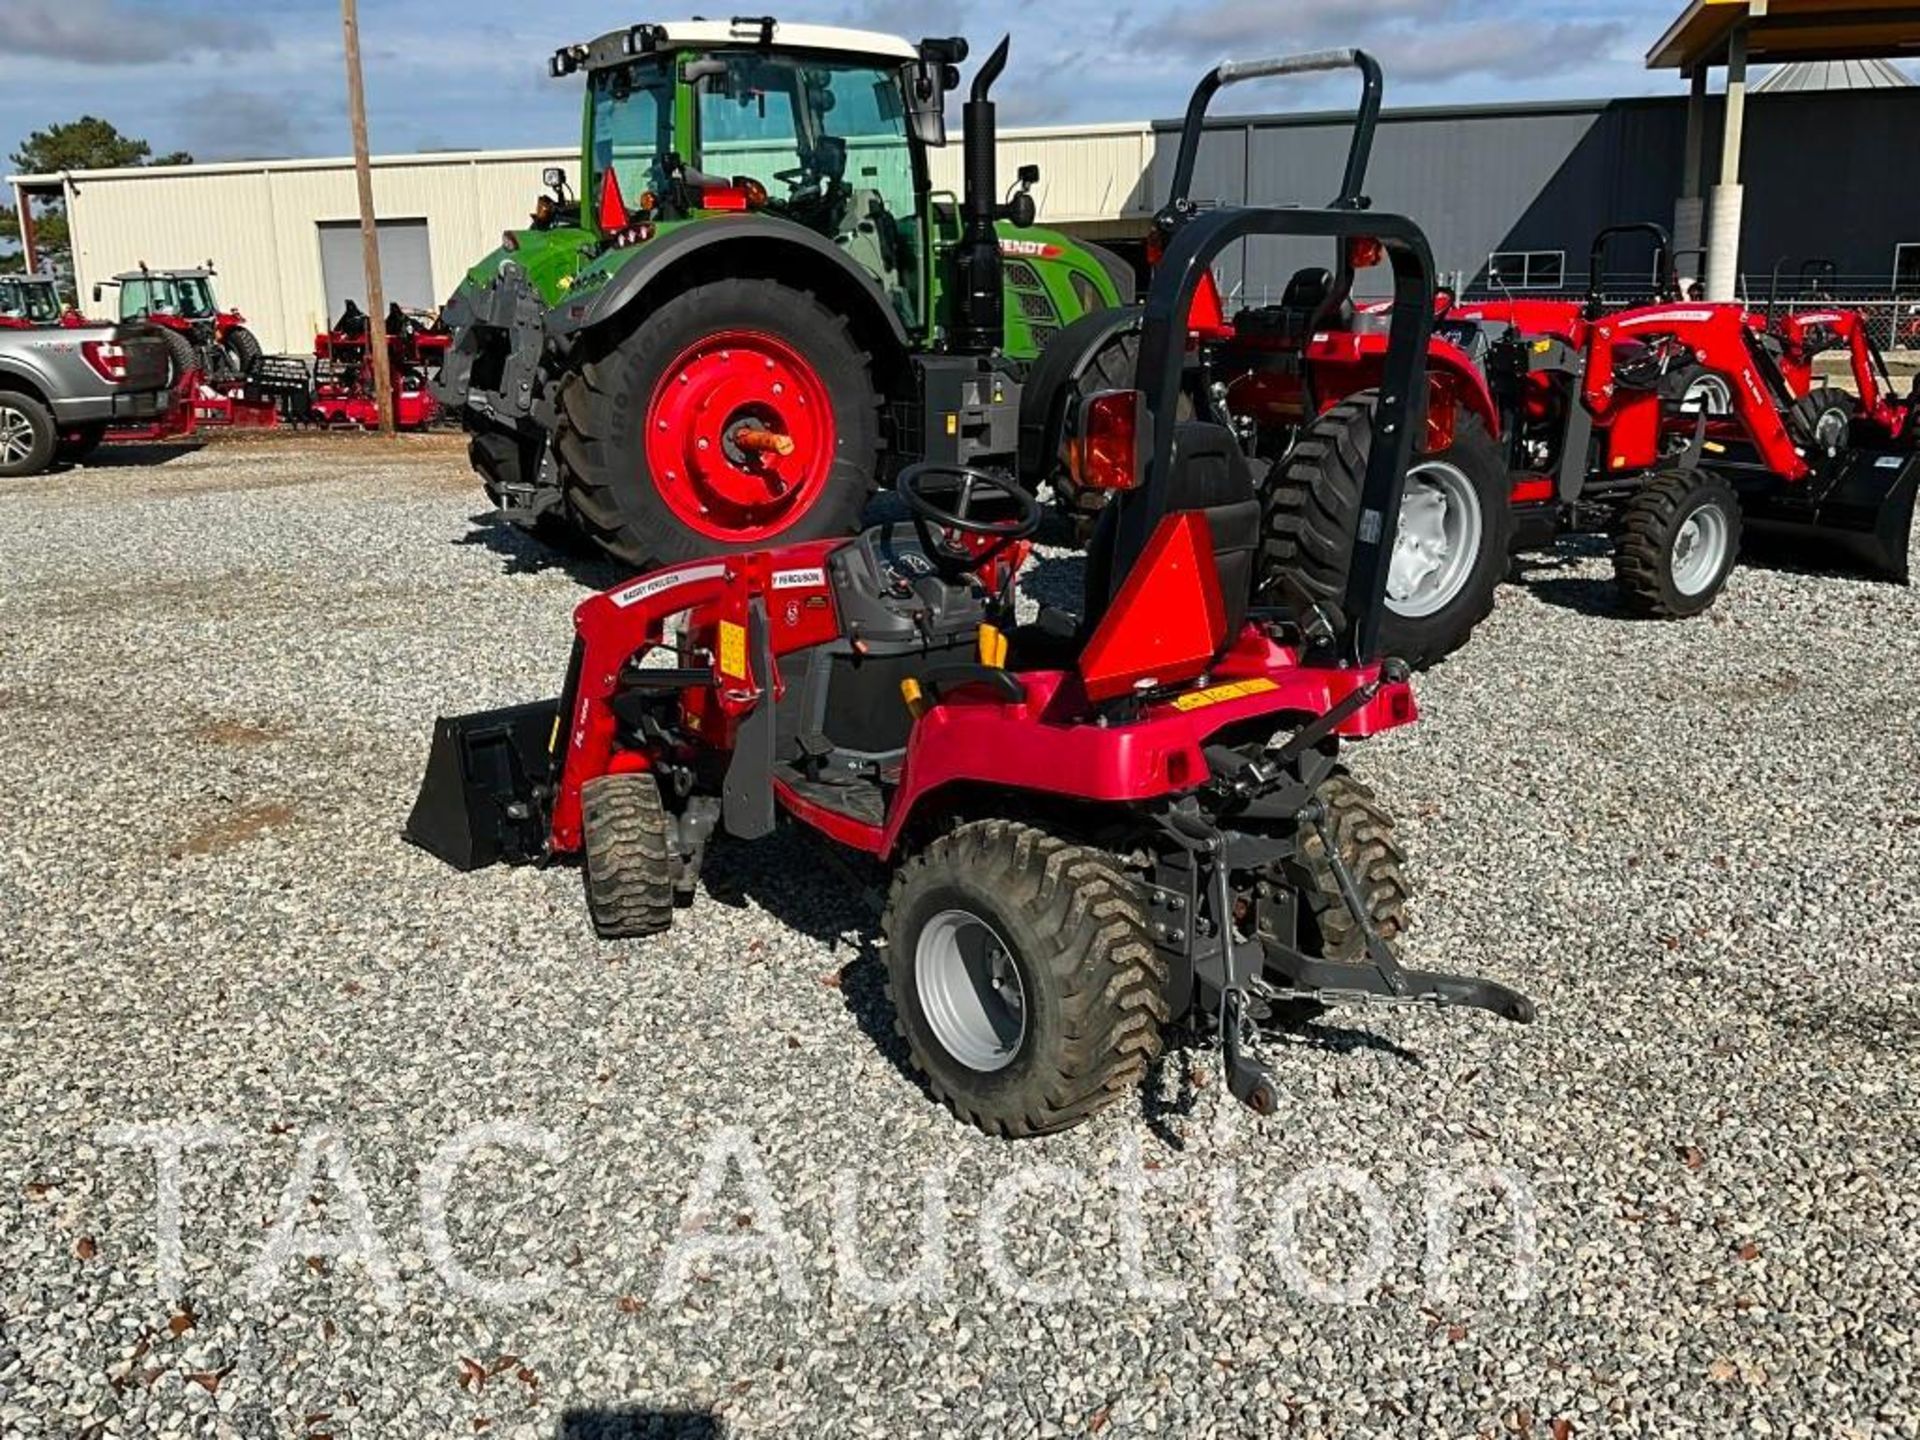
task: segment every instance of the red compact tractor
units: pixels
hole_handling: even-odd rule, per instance
[[[1664,298],[1624,309],[1610,310],[1599,283],[1606,247],[1618,234],[1649,233],[1669,253],[1661,227],[1638,223],[1602,230],[1593,247],[1588,302],[1502,301],[1456,307],[1437,326],[1464,348],[1482,355],[1501,415],[1519,547],[1543,544],[1562,534],[1600,531],[1614,538],[1616,574],[1632,611],[1667,619],[1708,609],[1738,558],[1744,526],[1844,555],[1869,575],[1905,582],[1916,485],[1920,478],[1910,417],[1916,402],[1876,398],[1874,412],[1857,416],[1843,392],[1800,388],[1781,361],[1783,345],[1742,305]],[[1663,292],[1678,295],[1669,260]]]
[[[373,427],[379,423],[369,342],[370,327],[365,313],[351,299],[329,332],[316,336],[312,417],[327,425]],[[424,429],[439,420],[441,409],[428,387],[439,374],[452,338],[436,317],[404,309],[396,303],[389,307],[386,323],[395,423],[399,429]]]
[[[1075,418],[1083,481],[1113,493],[1090,547],[1082,609],[1016,625],[1012,579],[1040,517],[1036,500],[1008,476],[938,462],[909,466],[897,485],[913,519],[837,539],[682,563],[624,583],[580,605],[563,696],[553,701],[439,722],[409,838],[463,869],[495,861],[580,861],[593,923],[605,937],[648,935],[670,926],[714,839],[758,840],[785,820],[894,869],[883,927],[890,992],[910,1055],[936,1097],[985,1131],[1017,1136],[1066,1129],[1134,1088],[1175,1021],[1219,1035],[1230,1092],[1264,1114],[1282,1103],[1281,1087],[1253,1051],[1259,1021],[1300,1003],[1375,1001],[1473,1007],[1526,1022],[1531,1003],[1495,982],[1404,969],[1394,952],[1407,896],[1388,816],[1341,764],[1346,745],[1416,718],[1405,666],[1375,658],[1403,488],[1428,397],[1423,363],[1434,298],[1426,239],[1409,220],[1344,211],[1237,209],[1198,214],[1171,239],[1148,299],[1132,383],[1088,397]],[[1255,236],[1362,238],[1384,246],[1396,283],[1379,398],[1368,407],[1341,604],[1250,607],[1262,529],[1252,465],[1234,429],[1206,418],[1208,376],[1186,356],[1187,314],[1212,260],[1225,246]],[[1291,485],[1346,464],[1347,420],[1310,424],[1287,467]]]
[[[56,282],[50,275],[0,275],[0,328],[13,329],[50,328],[54,327],[79,328],[90,323],[71,307],[62,304]]]
[[[1195,411],[1229,424],[1266,472],[1267,521],[1260,582],[1262,595],[1299,585],[1321,603],[1336,604],[1344,592],[1348,552],[1340,540],[1355,519],[1374,410],[1383,387],[1389,342],[1385,313],[1358,310],[1351,298],[1356,271],[1381,260],[1381,247],[1363,230],[1340,243],[1332,267],[1308,266],[1293,276],[1278,304],[1245,308],[1228,317],[1213,276],[1201,277],[1188,323],[1189,345],[1205,379]],[[1383,633],[1388,650],[1420,668],[1461,647],[1490,609],[1505,571],[1510,529],[1506,468],[1496,441],[1498,413],[1485,376],[1473,357],[1442,335],[1427,342],[1425,423],[1407,481],[1386,588]],[[1081,479],[1071,436],[1073,417],[1088,395],[1130,374],[1141,312],[1125,309],[1100,311],[1070,327],[1041,355],[1025,392],[1022,419],[1022,474],[1051,478],[1064,506],[1090,523],[1105,498]],[[1167,201],[1157,213],[1149,240],[1149,257],[1159,257],[1185,227],[1210,211],[1191,197],[1208,108],[1220,89],[1241,82],[1353,68],[1361,72],[1362,92],[1335,210],[1363,213],[1370,205],[1363,192],[1382,101],[1383,79],[1379,64],[1363,50],[1336,50],[1270,60],[1224,63],[1203,77],[1189,99]],[[1311,431],[1330,454],[1311,487],[1294,483],[1284,462]]]

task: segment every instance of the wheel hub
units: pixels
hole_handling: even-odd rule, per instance
[[[953,909],[936,914],[922,929],[915,948],[915,981],[921,1008],[938,1043],[957,1061],[976,1071],[991,1073],[1007,1067],[1018,1055],[1026,1033],[1027,1000],[1020,974],[1008,947],[989,923],[968,911]]]
[[[33,441],[33,428],[26,414],[13,408],[0,406],[0,463],[16,464],[24,461],[31,452]]]
[[[1727,517],[1717,505],[1701,505],[1686,517],[1676,531],[1671,553],[1672,575],[1674,586],[1682,595],[1699,595],[1711,585],[1722,569],[1727,556],[1731,532]]]
[[[657,385],[647,410],[645,454],[650,480],[676,517],[698,532],[723,541],[739,543],[774,537],[798,521],[821,496],[835,456],[835,424],[828,390],[810,362],[779,338],[759,332],[727,331],[697,340],[672,361]]]
[[[1457,597],[1472,574],[1482,543],[1484,520],[1478,496],[1464,472],[1451,463],[1431,460],[1408,473],[1389,570],[1387,596],[1390,610],[1404,618],[1421,618],[1441,611]]]

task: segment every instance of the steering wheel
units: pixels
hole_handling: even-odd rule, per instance
[[[927,554],[938,564],[955,571],[975,570],[1014,542],[1036,533],[1043,517],[1037,498],[1012,480],[987,471],[953,464],[920,462],[901,471],[895,488],[908,508]],[[996,501],[994,509],[1009,506],[1012,513],[984,516],[975,514],[976,501]],[[984,545],[969,544],[955,536],[972,536],[988,542]]]

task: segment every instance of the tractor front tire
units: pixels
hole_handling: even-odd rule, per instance
[[[58,440],[55,420],[49,409],[35,397],[20,391],[0,389],[0,478],[15,478],[40,474],[54,462]]]
[[[1707,471],[1668,471],[1655,476],[1632,497],[1622,514],[1615,541],[1615,575],[1630,612],[1647,618],[1674,619],[1697,615],[1710,607],[1730,575],[1739,554],[1742,525],[1739,499],[1727,481]]]
[[[1150,936],[1143,895],[1110,855],[1014,821],[991,820],[963,824],[937,838],[900,867],[883,921],[887,947],[888,991],[913,1064],[953,1113],[991,1135],[1026,1136],[1065,1131],[1135,1089],[1158,1052],[1168,1015],[1166,967]]]
[[[673,297],[579,366],[562,384],[556,444],[569,516],[601,549],[633,567],[647,569],[722,554],[851,533],[873,490],[879,458],[879,404],[868,356],[857,346],[846,320],[805,291],[762,278],[704,284]],[[748,457],[730,448],[737,436],[756,427],[794,442],[793,453],[769,459],[765,450]]]
[[[1433,666],[1465,645],[1476,626],[1492,612],[1497,589],[1506,572],[1513,531],[1508,478],[1499,449],[1478,416],[1461,415],[1451,447],[1432,455],[1414,457],[1404,495],[1380,636],[1381,651],[1421,669]],[[1378,398],[1370,391],[1354,395],[1315,419],[1267,486],[1259,597],[1264,604],[1285,604],[1289,575],[1341,628],[1348,622],[1341,610],[1353,558]],[[1393,593],[1404,574],[1404,593]]]
[[[674,907],[671,837],[657,782],[650,773],[602,775],[583,784],[581,791],[583,822],[583,875],[588,908],[598,936],[609,940],[642,937],[659,933],[671,926]]]
[[[1859,399],[1850,392],[1831,387],[1817,387],[1794,403],[1788,413],[1788,427],[1795,441],[1808,451],[1809,458],[1816,466],[1835,457],[1850,445],[1854,423],[1860,412]]]
[[[220,343],[230,357],[235,373],[244,378],[250,378],[255,367],[263,355],[263,350],[256,336],[244,326],[235,325],[230,328]]]

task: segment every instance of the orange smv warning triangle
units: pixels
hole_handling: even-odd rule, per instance
[[[1099,701],[1123,696],[1145,679],[1164,685],[1190,680],[1203,672],[1226,643],[1226,616],[1207,518],[1201,512],[1189,511],[1163,517],[1082,653],[1080,671],[1089,698]]]

